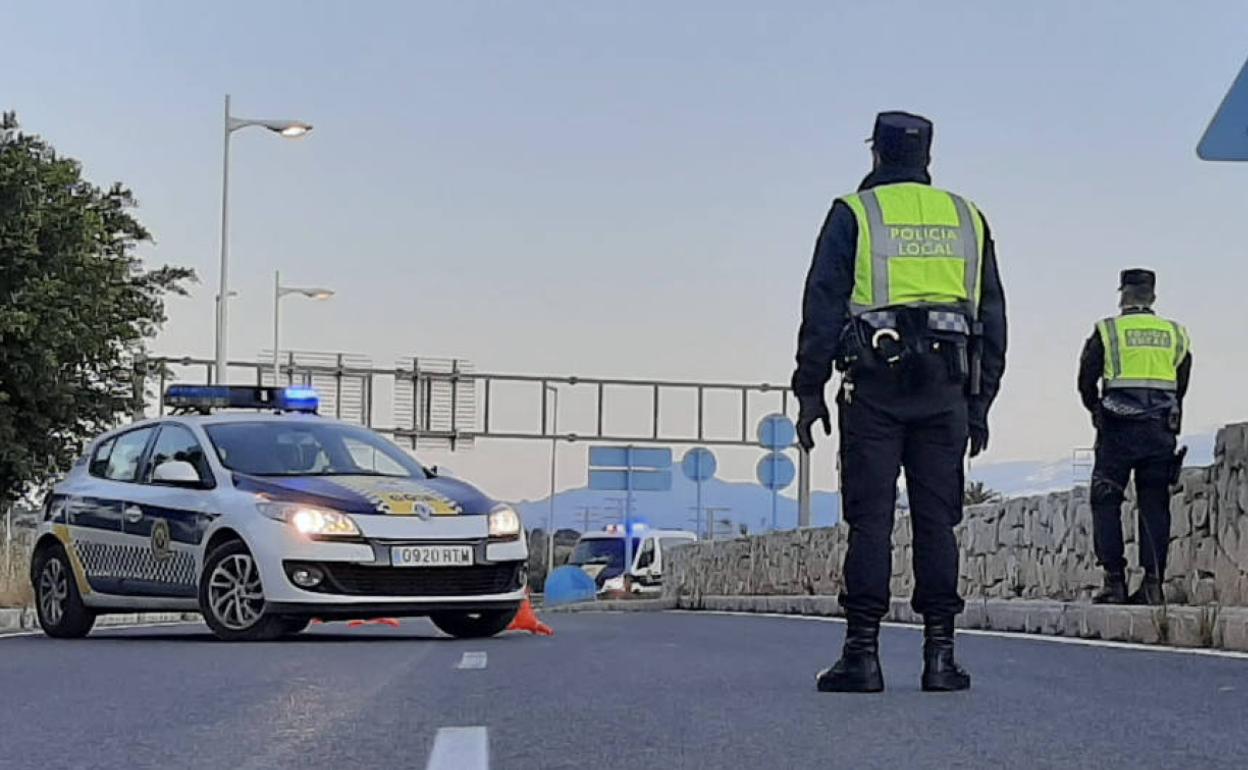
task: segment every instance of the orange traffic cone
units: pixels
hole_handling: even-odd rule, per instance
[[[541,636],[554,636],[554,631],[549,626],[541,622],[534,610],[527,593],[516,616],[506,630],[511,631],[525,631]]]
[[[367,625],[384,625],[393,628],[400,628],[400,620],[393,618],[378,618],[369,620],[353,620],[347,622],[347,629],[357,628]]]

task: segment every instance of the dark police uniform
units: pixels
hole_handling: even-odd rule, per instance
[[[972,457],[988,443],[987,415],[1004,371],[1006,336],[1005,302],[988,225],[969,201],[930,187],[928,166],[932,128],[927,119],[905,113],[883,113],[877,118],[873,139],[878,163],[854,194],[835,201],[820,232],[806,285],[793,389],[801,404],[798,439],[808,448],[812,445],[811,426],[818,421],[831,433],[823,392],[835,364],[845,373],[838,401],[842,506],[850,531],[841,600],[848,622],[845,651],[837,665],[819,675],[820,690],[871,691],[883,688],[876,651],[879,623],[889,609],[892,534],[899,470],[905,468],[913,531],[916,585],[911,606],[925,617],[928,634],[924,683],[925,689],[963,689],[970,680],[953,661],[953,619],[965,606],[957,591],[958,553],[953,528],[961,519],[964,488],[963,463],[969,436]]]
[[[1184,399],[1188,389],[1192,360],[1187,332],[1181,325],[1155,315],[1149,307],[1126,307],[1119,317],[1102,320],[1084,345],[1080,360],[1078,387],[1083,405],[1090,412],[1097,434],[1091,492],[1095,553],[1105,572],[1105,588],[1093,598],[1098,603],[1161,604],[1171,524],[1169,487],[1181,464],[1182,456],[1175,453]],[[1127,596],[1121,510],[1126,487],[1133,472],[1138,499],[1139,557],[1145,576],[1138,591]],[[1122,272],[1120,288],[1139,287],[1150,297],[1155,289],[1155,274],[1148,270],[1134,269]]]

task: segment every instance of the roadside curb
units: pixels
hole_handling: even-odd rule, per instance
[[[103,615],[96,620],[95,628],[105,628],[121,626],[137,626],[200,621],[199,613],[126,613]],[[0,609],[0,636],[30,632],[40,629],[34,608],[18,608],[16,609]]]
[[[1208,648],[1248,652],[1248,607],[1191,606],[1147,607],[1098,605],[1042,600],[981,600],[968,603],[964,613],[958,617],[958,626],[964,628],[1192,648]],[[844,615],[835,596],[682,596],[667,602],[675,601],[677,609],[838,617]],[[922,617],[913,611],[907,599],[893,599],[886,621],[907,624],[922,624]]]
[[[543,607],[542,611],[548,613],[612,612],[650,612],[679,609],[678,601],[673,597],[669,598],[634,600],[607,600],[583,602]]]

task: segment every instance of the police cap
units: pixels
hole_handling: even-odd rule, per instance
[[[871,139],[874,148],[880,156],[881,160],[926,165],[930,158],[930,152],[933,130],[933,125],[931,121],[921,116],[903,111],[890,111],[877,114]]]
[[[1156,280],[1156,275],[1154,271],[1147,269],[1137,268],[1121,270],[1120,277],[1120,290],[1127,288],[1129,286],[1137,286],[1146,288],[1150,290],[1155,290]]]

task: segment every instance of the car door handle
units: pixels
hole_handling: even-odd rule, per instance
[[[123,514],[126,522],[131,523],[138,523],[142,520],[144,515],[142,510],[140,507],[132,505],[125,507]]]

